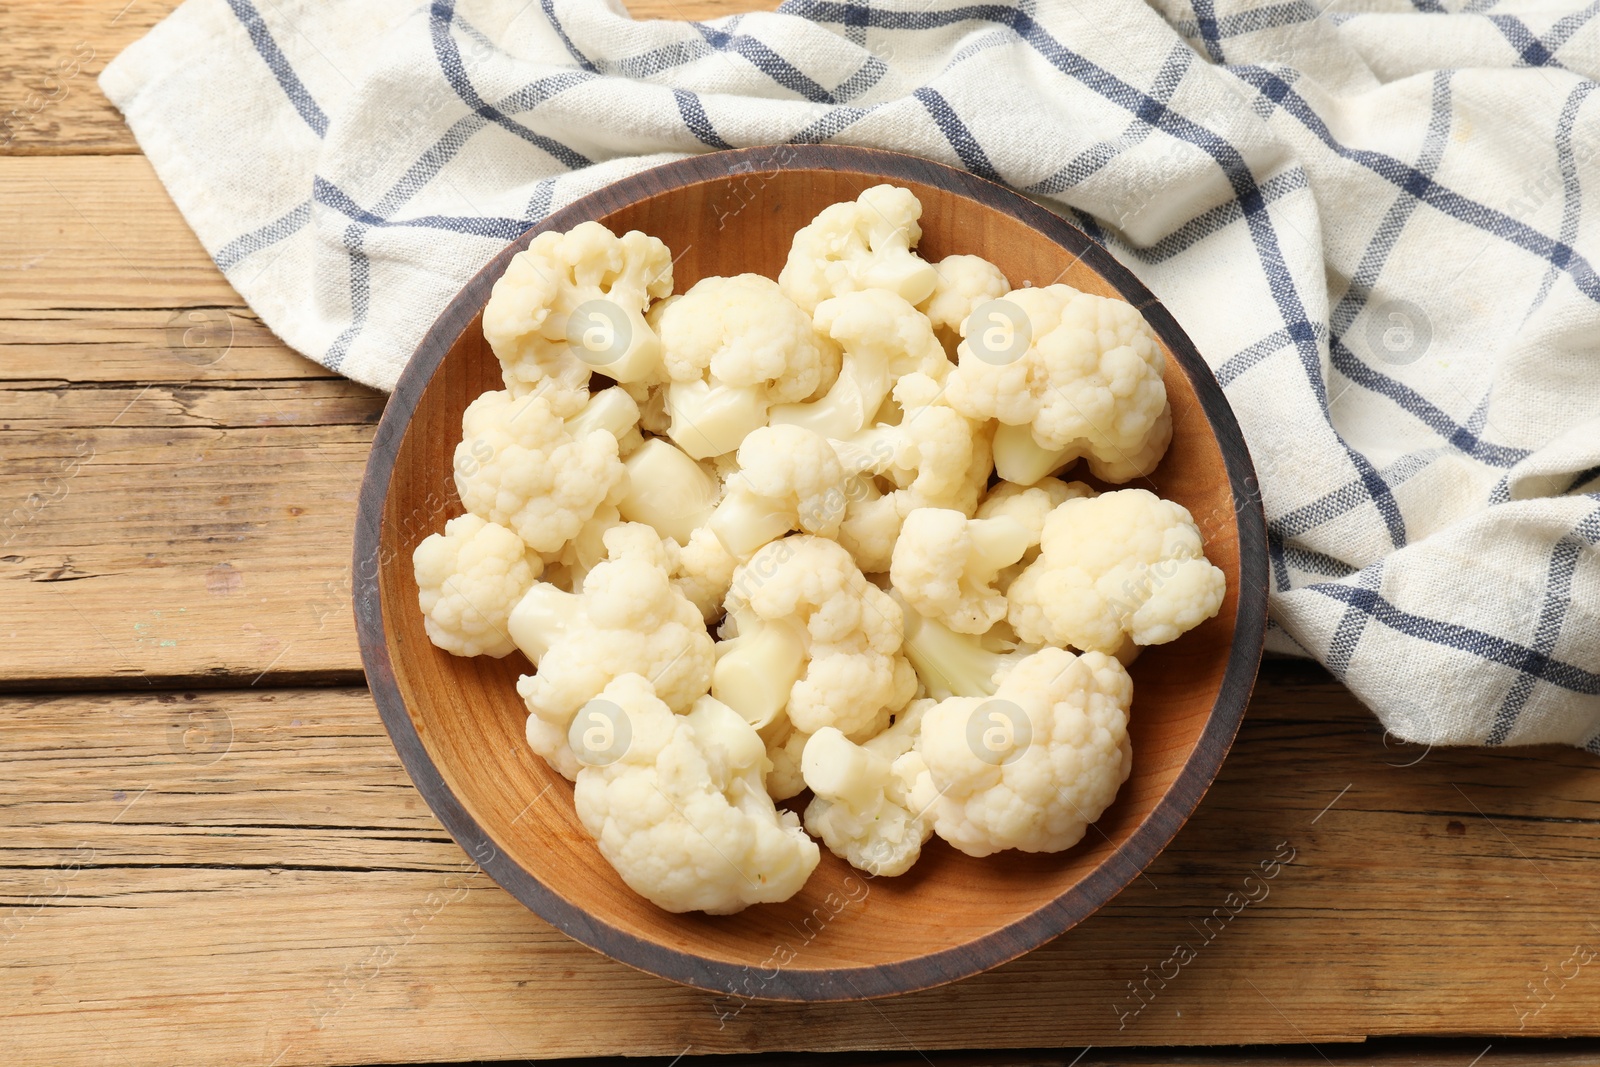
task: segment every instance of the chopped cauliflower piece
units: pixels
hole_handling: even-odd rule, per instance
[[[933,832],[929,819],[910,802],[911,774],[916,768],[915,760],[903,760],[916,741],[922,714],[935,703],[931,700],[913,701],[888,730],[859,745],[831,727],[818,731],[805,744],[802,759],[803,782],[815,793],[803,816],[807,830],[821,838],[831,851],[853,865],[874,875],[895,876],[907,871],[920,856],[921,846]]]
[[[947,499],[963,490],[973,458],[974,440],[981,427],[939,401],[940,383],[918,372],[902,376],[892,390],[901,412],[899,423],[879,423],[832,444],[849,474],[867,473],[888,475],[899,488],[914,488],[921,500]]]
[[[715,652],[700,611],[669,581],[670,558],[655,530],[641,524],[621,524],[604,535],[608,558],[594,567],[584,579],[581,593],[566,593],[546,583],[536,583],[511,612],[507,625],[511,636],[538,670],[519,679],[518,690],[530,712],[526,730],[531,748],[569,779],[577,772],[577,760],[566,735],[577,710],[621,674],[638,673],[650,680],[656,695],[675,711],[685,710],[710,688]]]
[[[957,368],[950,376],[947,393],[950,405],[973,419],[995,418],[1004,426],[996,438],[996,466],[1002,478],[1028,485],[1077,458],[1086,457],[1094,475],[1108,481],[1123,482],[1152,471],[1163,455],[1171,433],[1170,412],[1162,376],[1164,356],[1156,336],[1141,314],[1127,302],[1085,293],[1063,284],[1013,290],[1002,299],[1019,310],[1029,332],[1024,338],[999,330],[1010,341],[998,348],[988,338],[997,331],[967,322]]]
[[[506,388],[516,397],[535,391],[547,398],[556,414],[571,415],[586,402],[590,373],[597,371],[621,383],[662,379],[660,343],[643,316],[652,298],[666,297],[672,291],[672,257],[665,243],[635,230],[618,237],[599,223],[590,220],[565,233],[546,232],[534,236],[527,249],[515,255],[493,289],[482,318],[485,337],[502,364]]]
[[[959,344],[961,328],[972,311],[986,302],[1003,297],[1012,288],[1002,271],[994,264],[976,255],[956,254],[948,256],[936,264],[937,279],[933,292],[917,307],[927,315],[947,353],[954,359]]]
[[[787,261],[777,280],[786,296],[808,313],[828,298],[868,289],[889,290],[913,305],[923,302],[934,289],[938,278],[933,267],[910,250],[920,241],[922,207],[913,192],[884,183],[864,190],[855,201],[836,203],[822,210],[813,221],[795,233]]]
[[[796,529],[831,537],[835,535],[845,512],[844,475],[832,446],[823,438],[805,428],[788,424],[757,428],[745,440],[738,450],[739,472],[727,479],[723,498],[709,518],[708,525],[732,556],[745,560],[764,545]]]
[[[1066,501],[1053,510],[1043,525],[1040,556],[1009,587],[1009,621],[1022,641],[1070,646],[1116,654],[1126,638],[1141,646],[1170,642],[1218,612],[1225,593],[1225,575],[1205,558],[1200,532],[1186,508],[1141,489],[1127,489]]]
[[[868,477],[847,483],[845,516],[838,537],[866,573],[882,573],[890,568],[893,550],[906,516],[919,507],[954,509],[969,517],[975,514],[993,468],[991,460],[992,422],[978,423],[959,415],[941,401],[939,384],[924,375],[912,373],[901,378],[894,389],[903,414],[898,424],[881,424],[834,445],[849,470],[862,467],[864,474],[881,474],[900,487],[885,493]]]
[[[1007,615],[1007,598],[993,586],[1002,569],[1018,561],[1029,546],[1029,530],[1013,518],[969,519],[959,511],[934,508],[919,508],[908,513],[893,552],[890,578],[894,587],[918,613],[937,620],[958,633],[984,634]]]
[[[709,623],[723,613],[723,601],[731,584],[739,560],[730,553],[710,528],[703,526],[694,530],[689,540],[681,549],[673,573],[673,582],[683,594],[701,610],[703,618]]]
[[[771,765],[766,781],[766,787],[773,800],[781,802],[797,796],[807,788],[802,772],[803,751],[811,735],[797,731],[785,715],[779,714],[766,726],[758,730],[766,746],[766,753]]]
[[[622,519],[651,525],[661,536],[670,538],[686,546],[693,534],[709,520],[720,493],[717,478],[667,440],[652,438],[640,445],[624,463],[627,473],[627,489],[618,506]]]
[[[778,812],[764,786],[765,749],[756,731],[723,704],[702,696],[687,715],[677,715],[656,697],[647,679],[631,672],[613,679],[599,695],[608,715],[626,719],[627,746],[618,756],[577,770],[574,798],[578,817],[605,857],[630,887],[666,911],[732,914],[751,904],[784,901],[798,892],[819,862],[820,851],[791,812]]]
[[[527,545],[542,553],[560,552],[604,506],[615,506],[627,487],[616,436],[601,426],[574,434],[571,426],[558,415],[545,395],[515,398],[503,390],[485,392],[470,404],[463,415],[463,440],[456,450],[455,481],[460,498],[467,511],[513,530]],[[487,451],[489,459],[477,461]]]
[[[650,317],[661,338],[666,369],[672,380],[665,397],[670,420],[668,435],[693,458],[703,459],[735,450],[750,431],[767,424],[769,406],[803,401],[825,387],[837,373],[841,357],[837,344],[814,329],[808,312],[796,307],[771,280],[756,274],[704,278],[683,295],[670,298],[653,309]]]
[[[844,439],[870,425],[900,375],[918,374],[941,384],[952,368],[926,317],[894,292],[872,288],[828,300],[817,306],[814,316],[816,329],[839,343],[843,351],[839,375],[825,395],[810,402],[777,405],[768,412],[771,423],[801,425],[827,438]]]
[[[917,747],[900,770],[913,777],[910,806],[927,812],[936,834],[967,855],[982,857],[1006,849],[1053,853],[1074,846],[1111,803],[1130,772],[1132,755],[1127,726],[1133,683],[1117,660],[1094,651],[1078,656],[1059,648],[1045,648],[1019,661],[1003,676],[993,697],[947,697],[923,713]]]
[[[511,609],[543,572],[543,562],[513,531],[469,513],[447,521],[444,533],[430,535],[415,548],[413,562],[427,634],[436,646],[460,657],[484,655],[499,659],[516,649],[506,627]]]
[[[1081,481],[1066,482],[1049,476],[1032,485],[1003,482],[993,488],[977,509],[975,518],[984,519],[1007,517],[1020,522],[1029,532],[1030,554],[1024,558],[1034,558],[1046,520],[1055,508],[1067,500],[1094,496],[1096,491]]]
[[[1003,623],[983,635],[960,634],[906,606],[899,591],[891,591],[904,610],[903,649],[926,693],[939,700],[952,696],[988,696],[996,691],[1001,676],[1023,658],[1038,650],[1037,646],[1020,645]]]
[[[809,734],[829,725],[852,735],[872,725],[884,713],[902,709],[915,693],[916,675],[901,653],[902,609],[887,594],[866,580],[843,547],[822,537],[795,535],[768,544],[737,570],[726,603],[731,626],[713,675],[712,693],[754,723],[769,723],[782,709],[799,732]]]
[[[1002,482],[991,490],[978,508],[975,517],[981,519],[1008,517],[1022,523],[1029,533],[1029,547],[1020,560],[1001,571],[995,583],[999,590],[1006,592],[1017,575],[1038,556],[1038,548],[1045,520],[1053,509],[1066,500],[1095,495],[1095,491],[1082,481],[1064,482],[1054,477],[1046,477],[1031,485]]]

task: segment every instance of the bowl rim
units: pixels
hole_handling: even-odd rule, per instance
[[[1005,186],[946,165],[898,152],[845,146],[784,144],[703,153],[655,166],[601,187],[533,224],[487,263],[447,304],[401,373],[378,426],[359,493],[353,548],[353,603],[359,647],[369,689],[402,764],[434,814],[485,873],[542,919],[574,939],[619,962],[681,984],[749,1000],[804,1002],[859,1000],[924,990],[975,975],[1011,961],[1067,931],[1096,911],[1142,873],[1186,822],[1213,781],[1233,741],[1253,689],[1264,645],[1268,581],[1267,530],[1252,463],[1237,420],[1210,368],[1165,306],[1105,248],[1063,218]],[[565,230],[675,188],[728,177],[731,167],[749,163],[754,171],[823,169],[935,185],[1010,215],[1076,256],[1124,295],[1149,321],[1187,377],[1221,451],[1235,507],[1240,573],[1235,627],[1224,676],[1200,736],[1172,784],[1127,840],[1077,884],[1025,916],[970,942],[889,964],[782,972],[761,981],[759,994],[748,994],[748,967],[670,948],[613,926],[555,893],[499,849],[448,787],[417,733],[395,678],[382,616],[379,582],[382,515],[400,444],[423,393],[443,359],[480,311],[509,260],[539,232]]]

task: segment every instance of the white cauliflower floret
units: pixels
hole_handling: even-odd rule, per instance
[[[515,255],[495,284],[483,315],[484,335],[501,362],[507,390],[518,397],[534,391],[546,397],[558,414],[571,415],[586,401],[590,374],[595,370],[619,382],[658,380],[662,377],[660,343],[643,316],[652,297],[664,297],[672,291],[672,256],[662,241],[633,230],[619,238],[598,222],[588,221],[565,233],[545,232],[534,237],[527,249]]]
[[[798,795],[807,788],[802,771],[803,752],[812,735],[798,731],[781,710],[767,725],[759,729],[771,766],[766,780],[769,793],[775,801],[783,801]],[[854,742],[864,742],[885,733],[894,717],[893,713],[886,707],[867,725],[847,737]]]
[[[433,644],[453,654],[466,657],[484,655],[500,659],[515,649],[506,626],[511,609],[541,575],[544,563],[514,532],[470,513],[448,521],[443,534],[431,534],[418,545],[412,557],[426,631]]]
[[[738,449],[739,472],[727,480],[723,497],[707,524],[732,555],[743,560],[768,543],[796,529],[831,537],[836,535],[845,510],[844,475],[833,447],[823,438],[800,426],[778,425],[760,428],[750,434]]]
[[[901,653],[902,609],[887,594],[866,580],[846,551],[835,542],[820,537],[797,535],[767,544],[736,571],[726,604],[731,625],[713,674],[712,693],[759,727],[783,711],[799,732],[809,734],[829,725],[852,735],[871,726],[885,712],[899,711],[915,694],[916,675]]]
[[[897,591],[892,593],[904,608],[903,650],[916,672],[922,691],[938,700],[951,696],[985,696],[995,694],[1002,676],[1021,660],[1038,650],[1037,646],[1021,645],[1003,622],[984,635],[960,634],[906,606]]]
[[[604,537],[607,532],[622,523],[618,507],[606,503],[596,510],[595,515],[582,526],[577,534],[559,550],[542,554],[548,580],[570,591],[579,591],[588,572],[606,557]],[[563,580],[557,583],[551,574],[559,574]]]
[[[993,586],[1001,570],[1019,560],[1030,544],[1027,528],[1012,518],[970,519],[956,510],[921,507],[908,513],[893,552],[889,579],[912,608],[959,633],[984,634],[1007,615],[1007,599]]]
[[[649,681],[637,674],[625,674],[610,682],[600,695],[610,716],[626,716],[628,741],[620,755],[609,753],[603,764],[583,766],[577,773],[574,800],[579,819],[628,886],[668,912],[732,914],[752,904],[783,901],[797,893],[820,861],[820,849],[805,833],[794,813],[777,811],[761,780],[767,757],[757,732],[723,704],[702,696],[687,715],[677,715],[653,694]]]
[[[939,384],[924,375],[913,373],[901,378],[894,391],[903,415],[897,425],[880,424],[844,442],[833,442],[849,468],[864,466],[866,474],[881,474],[900,487],[885,493],[867,477],[846,484],[847,509],[838,537],[867,574],[888,571],[905,516],[919,507],[949,508],[970,517],[976,511],[992,470],[993,423],[974,423],[941,402]]]
[[[460,499],[468,512],[511,529],[532,548],[542,553],[558,553],[606,505],[614,506],[626,489],[623,465],[618,457],[618,439],[610,430],[577,421],[577,432],[553,410],[546,396],[515,398],[501,390],[485,392],[470,404],[463,415],[463,440],[456,450],[455,481]]]
[[[894,292],[870,288],[828,300],[817,306],[814,316],[816,330],[838,342],[843,352],[838,378],[821,398],[807,402],[777,405],[768,412],[771,423],[801,425],[827,438],[844,439],[870,425],[890,394],[893,384],[903,375],[920,374],[941,384],[953,369],[925,316]]]
[[[862,476],[847,482],[847,504],[845,516],[839,530],[838,541],[850,553],[864,573],[886,573],[890,568],[894,545],[899,536],[905,516],[919,504],[907,490],[895,490],[883,493],[871,478]]]
[[[1024,313],[1032,334],[1018,351],[992,350],[987,338],[996,331],[966,323],[957,366],[946,389],[950,405],[972,418],[996,418],[1002,425],[995,442],[995,465],[1003,479],[1029,485],[1076,458],[1087,458],[1091,472],[1106,481],[1123,482],[1152,471],[1163,455],[1171,433],[1170,409],[1162,376],[1165,355],[1144,317],[1125,301],[1084,293],[1062,283],[1044,287],[1013,290],[1003,298]]]
[[[1003,272],[994,264],[976,255],[954,254],[936,263],[937,281],[929,297],[917,306],[928,317],[947,352],[954,358],[960,339],[961,327],[973,310],[987,302],[1004,296],[1012,288]]]
[[[766,779],[766,787],[773,800],[781,802],[798,795],[807,788],[802,771],[803,752],[812,735],[797,731],[784,714],[778,714],[770,723],[759,731],[765,745],[767,756],[771,766]]]
[[[978,507],[975,517],[981,519],[1007,517],[1021,523],[1029,532],[1031,558],[1040,541],[1046,519],[1055,508],[1067,500],[1094,496],[1096,491],[1081,481],[1066,482],[1057,478],[1047,477],[1032,485],[1003,482],[994,487]]]
[[[642,524],[624,524],[607,531],[603,540],[609,556],[586,575],[580,593],[566,593],[546,583],[536,583],[510,613],[508,628],[517,645],[537,667],[536,674],[519,678],[518,689],[530,711],[527,727],[528,743],[560,773],[571,778],[577,771],[576,757],[568,744],[567,731],[577,710],[621,674],[638,673],[649,679],[657,696],[675,711],[684,710],[709,690],[715,655],[699,609],[670,583],[668,571],[671,561],[656,532]]]
[[[671,420],[667,434],[696,460],[735,450],[748,433],[766,423],[769,406],[802,401],[818,392],[836,376],[841,356],[835,343],[814,330],[809,314],[794,305],[771,280],[756,274],[704,278],[683,295],[661,302],[650,315],[662,341],[666,369],[672,380],[664,397]]]
[[[933,267],[910,250],[920,241],[922,205],[910,190],[885,184],[865,189],[855,201],[836,203],[822,210],[813,221],[795,233],[787,261],[777,280],[783,292],[807,313],[831,297],[868,289],[887,289],[912,304],[923,302],[933,290],[938,278]]]
[[[643,442],[625,461],[627,488],[617,507],[624,520],[648,524],[663,537],[674,539],[680,546],[687,545],[694,533],[708,522],[721,491],[717,478],[668,441],[656,437]]]
[[[1132,683],[1124,668],[1113,658],[1093,651],[1078,656],[1059,648],[1045,648],[1019,661],[1004,674],[994,697],[947,697],[924,713],[916,752],[907,757],[903,772],[915,776],[909,799],[914,810],[926,810],[936,834],[964,853],[980,858],[1005,849],[1053,853],[1074,846],[1111,803],[1131,770],[1132,751],[1127,729]]]
[[[991,490],[977,509],[975,518],[984,519],[1006,517],[1020,522],[1028,531],[1029,547],[1020,560],[1001,571],[994,584],[1004,593],[1018,574],[1038,556],[1038,547],[1045,521],[1052,510],[1066,500],[1095,495],[1095,491],[1082,481],[1065,482],[1050,476],[1032,485],[1002,482]]]
[[[892,393],[902,414],[898,423],[879,423],[832,444],[850,474],[869,473],[890,477],[898,488],[914,488],[919,498],[926,501],[948,499],[961,491],[972,462],[975,436],[981,435],[981,427],[940,401],[941,385],[922,373],[910,373],[898,379]]]
[[[934,701],[914,701],[889,729],[859,746],[832,727],[819,730],[805,745],[802,760],[803,781],[815,793],[804,814],[805,828],[822,839],[829,849],[855,867],[875,875],[896,876],[908,870],[920,856],[921,847],[933,830],[923,811],[911,805],[909,796],[913,783],[909,775],[917,769],[915,761],[902,759],[911,750],[917,738],[921,716]]]
[[[1141,489],[1125,489],[1093,497],[1067,500],[1051,512],[1043,527],[1040,556],[1011,584],[1009,619],[1019,638],[1029,643],[1068,644],[1080,649],[1116,653],[1126,638],[1141,646],[1170,642],[1218,612],[1225,593],[1225,576],[1204,557],[1201,535],[1186,508]]]
[[[723,613],[723,601],[731,585],[739,560],[730,553],[710,528],[702,526],[694,531],[679,553],[677,564],[673,571],[673,582],[683,594],[701,610],[703,618],[709,623]]]

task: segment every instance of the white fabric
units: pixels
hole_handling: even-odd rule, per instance
[[[574,0],[442,2],[407,10],[385,0],[191,0],[108,67],[101,79],[193,227],[241,295],[289,345],[354,378],[387,389],[445,301],[513,235],[551,210],[622,175],[691,152],[793,140],[898,148],[996,177],[1064,213],[1109,247],[1167,304],[1222,380],[1256,459],[1273,538],[1272,649],[1313,654],[1351,687],[1398,737],[1435,743],[1567,742],[1600,751],[1600,277],[1600,192],[1600,101],[1591,97],[1600,56],[1599,5],[1475,2],[1447,13],[1435,0],[1265,4],[1042,1],[963,7],[955,0],[860,5],[793,0],[784,9],[703,23],[632,22],[620,6]]]

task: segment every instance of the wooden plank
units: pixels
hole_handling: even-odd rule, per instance
[[[138,153],[138,148],[121,115],[100,92],[95,79],[114,56],[145,33],[177,5],[167,0],[148,2],[117,0],[65,3],[42,0],[12,0],[6,4],[6,33],[0,36],[0,152],[7,154],[73,154]]]
[[[142,156],[75,158],[0,158],[0,289],[0,382],[23,381],[178,383],[295,378],[333,378],[337,376],[286,348],[255,318],[206,254]]]
[[[0,412],[21,404],[45,404],[55,421],[45,429],[13,429],[3,435],[0,498],[8,501],[0,559],[0,633],[10,637],[1,678],[11,689],[113,683],[149,685],[162,678],[197,676],[219,680],[360,679],[359,658],[354,646],[348,579],[354,496],[371,435],[370,419],[320,424],[315,420],[376,405],[338,394],[349,387],[328,382],[323,396],[273,395],[274,390],[67,390],[47,402],[26,393],[0,392]],[[128,414],[110,424],[94,422],[120,402]]]
[[[142,157],[0,159],[0,182],[7,190],[0,238],[0,295],[0,610],[0,634],[11,635],[0,684],[11,687],[149,683],[156,678],[201,677],[215,681],[358,680],[361,673],[349,604],[349,562],[354,499],[383,395],[338,377],[285,348],[248,312],[190,233]]]
[[[408,784],[363,690],[217,690],[182,693],[14,697],[0,700],[0,933],[0,1030],[14,1062],[159,1064],[179,1058],[218,1064],[379,1062],[862,1049],[899,1050],[910,1063],[920,1050],[1280,1042],[1328,1046],[1379,1034],[1595,1035],[1600,1029],[1600,967],[1572,954],[1600,942],[1590,913],[1600,788],[1591,758],[1573,750],[1425,750],[1389,743],[1368,713],[1320,672],[1272,664],[1236,747],[1211,795],[1145,877],[1078,929],[1012,965],[953,987],[886,1001],[812,1008],[715,997],[670,985],[601,958],[553,931],[488,882],[444,835]],[[1286,847],[1294,856],[1271,879],[1243,881]],[[1260,897],[1230,915],[1229,893]],[[1195,952],[1183,965],[1166,964],[1181,943]],[[1166,972],[1137,999],[1128,986]],[[1541,1000],[1527,987],[1550,978]]]
[[[139,149],[116,108],[101,94],[95,80],[114,55],[139,38],[177,6],[172,0],[81,0],[72,4],[53,0],[7,0],[6,33],[0,36],[0,155],[137,154]],[[707,19],[755,9],[775,9],[779,0],[637,0],[627,5],[634,18]]]

